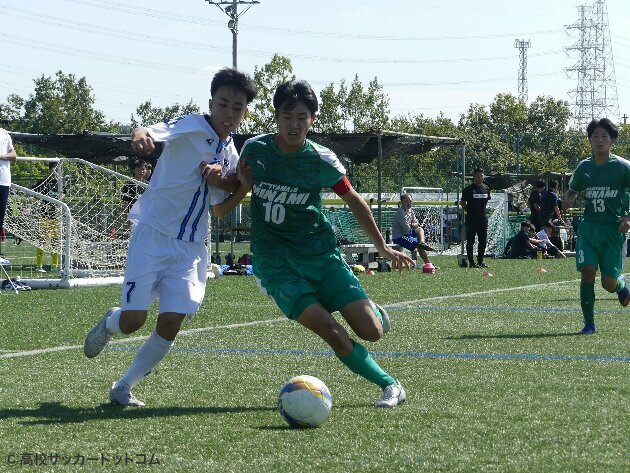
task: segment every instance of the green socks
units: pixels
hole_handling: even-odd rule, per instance
[[[594,323],[594,310],[595,298],[594,283],[586,283],[580,282],[580,300],[585,323],[586,324],[590,324]]]
[[[615,288],[615,292],[617,293],[624,289],[626,287],[626,283],[624,278],[622,277],[624,276],[620,276],[617,280],[617,284]]]
[[[397,382],[396,380],[386,373],[382,369],[372,358],[364,346],[353,340],[354,349],[347,355],[342,357],[338,357],[340,361],[350,369],[350,370],[384,389],[386,387]]]

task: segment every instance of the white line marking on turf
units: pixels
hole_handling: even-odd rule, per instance
[[[387,307],[403,307],[424,302],[428,302],[481,295],[527,289],[532,289],[562,284],[579,282],[580,280],[571,280],[546,283],[489,290],[469,293],[455,294],[402,302],[387,304]],[[268,320],[262,320],[238,324],[231,324],[220,326],[215,326],[185,330],[182,330],[178,335],[184,335],[203,332],[220,329],[236,328],[287,321],[289,319],[283,318],[279,318]],[[78,349],[82,349],[83,345],[74,345],[72,346],[62,346],[36,350],[22,351],[0,354],[0,359],[13,358]],[[112,340],[110,344],[124,344],[129,342],[140,341],[146,339],[146,335],[139,337],[134,337],[124,338],[117,340]]]
[[[544,283],[531,285],[506,288],[502,288],[468,293],[456,294],[447,295],[409,301],[397,302],[399,303],[386,304],[386,307],[391,308],[403,307],[415,304],[458,298],[472,297],[482,295],[528,289],[533,289],[569,283],[575,283],[580,281],[580,279],[570,280]]]
[[[278,319],[262,320],[237,324],[231,324],[183,330],[179,332],[178,336],[205,332],[213,330],[237,328],[288,321],[286,318],[276,318]],[[72,345],[68,346],[61,346],[49,348],[24,351],[18,351],[10,353],[0,354],[0,359],[23,357],[69,350],[82,349],[84,345]],[[137,336],[112,340],[109,344],[125,344],[131,342],[146,340],[147,336]]]

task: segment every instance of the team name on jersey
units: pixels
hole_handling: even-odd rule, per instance
[[[488,198],[488,194],[486,193],[473,193],[473,198],[476,199],[486,199]]]
[[[297,205],[306,203],[311,193],[298,192],[299,188],[262,182],[253,186],[252,193],[261,199],[271,202],[286,204],[297,204]]]
[[[613,198],[617,197],[618,193],[618,189],[612,189],[609,187],[602,186],[600,187],[588,187],[585,192],[585,196],[589,199],[604,198]]]

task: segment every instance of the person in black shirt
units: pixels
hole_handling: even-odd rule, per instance
[[[540,231],[539,215],[541,208],[541,195],[545,190],[546,186],[544,180],[539,180],[535,182],[535,187],[532,191],[528,199],[528,203],[530,210],[530,221],[534,224],[536,231]]]
[[[557,218],[558,222],[558,225],[564,225],[558,202],[559,202],[558,193],[559,182],[554,179],[549,182],[549,189],[541,194],[541,210],[538,217],[539,218],[537,230],[538,230],[548,221],[554,222]]]
[[[465,213],[466,245],[467,255],[470,268],[483,267],[487,267],[483,260],[487,241],[488,221],[486,210],[487,202],[491,199],[489,188],[483,182],[485,176],[482,169],[476,168],[473,174],[473,183],[463,189],[460,204]],[[477,263],[474,262],[473,255],[475,236],[477,236],[478,242],[478,252]]]
[[[121,191],[121,199],[125,205],[123,211],[126,217],[127,216],[133,205],[144,191],[146,187],[134,182],[130,182],[122,186]],[[149,167],[149,163],[142,159],[135,159],[130,165],[134,180],[144,183],[147,183],[147,178],[150,174]]]
[[[535,258],[537,250],[539,250],[538,244],[544,241],[533,238],[535,227],[528,221],[523,221],[521,224],[521,230],[512,238],[510,258]]]

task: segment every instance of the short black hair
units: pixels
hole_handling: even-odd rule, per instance
[[[291,111],[299,102],[304,103],[312,114],[315,114],[319,108],[317,96],[308,82],[301,80],[291,80],[279,85],[274,93],[273,104],[277,115],[282,107]]]
[[[484,173],[484,170],[481,168],[478,167],[474,169],[473,174],[473,175],[479,173],[479,172]]]
[[[553,179],[549,181],[549,188],[552,189],[557,189],[559,186],[559,181],[555,179]]]
[[[137,168],[143,166],[148,167],[149,163],[146,161],[142,159],[138,158],[134,159],[130,162],[130,169],[132,172]]]
[[[532,226],[531,222],[527,220],[525,220],[521,222],[521,228],[531,228]]]
[[[537,180],[535,184],[535,187],[538,188],[546,187],[545,181],[541,179],[539,180]]]
[[[244,92],[247,98],[247,104],[251,103],[257,95],[257,88],[255,83],[249,75],[237,70],[233,68],[224,68],[217,72],[213,78],[211,84],[211,96],[212,98],[221,86],[231,87],[239,91]]]
[[[612,139],[617,139],[619,133],[618,128],[610,119],[606,118],[602,118],[598,120],[594,119],[588,124],[586,129],[589,140],[594,131],[597,127],[601,127],[605,129],[608,133]]]

